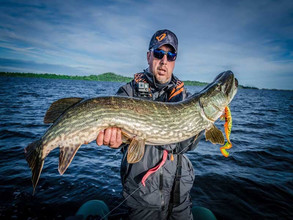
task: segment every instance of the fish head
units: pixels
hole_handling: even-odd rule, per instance
[[[200,97],[199,101],[202,108],[206,117],[210,120],[215,121],[221,116],[226,106],[230,105],[229,104],[232,100],[237,92],[238,85],[238,81],[235,77],[232,71],[225,71],[217,76],[214,81],[210,84],[202,91],[202,95]]]

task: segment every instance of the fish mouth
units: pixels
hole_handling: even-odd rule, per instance
[[[238,81],[236,77],[235,80],[235,85],[238,89]]]
[[[201,91],[202,93],[207,92],[205,93],[209,94],[216,92],[219,92],[224,94],[227,99],[228,103],[226,104],[229,104],[232,99],[237,92],[238,86],[238,80],[234,77],[234,73],[232,71],[228,70],[228,71],[223,72],[216,76],[216,77],[213,81],[213,82],[208,85]]]
[[[237,91],[238,87],[238,81],[235,77],[233,72],[229,70],[220,74],[216,77],[214,81],[217,81],[221,91],[224,92],[227,97],[229,97],[230,101],[233,98]]]
[[[228,106],[236,94],[237,93],[238,81],[234,76],[233,72],[231,71],[226,71],[221,73],[220,73],[211,84],[210,84],[203,90],[203,94],[200,98],[199,103],[200,101],[200,106],[202,107],[205,118],[209,119],[210,121],[214,121],[218,119],[222,114],[225,107]]]
[[[230,101],[232,100],[237,92],[238,88],[238,80],[234,77],[234,73],[233,76],[233,77],[231,81],[232,81],[227,88],[226,92],[225,90],[227,96],[229,97]]]

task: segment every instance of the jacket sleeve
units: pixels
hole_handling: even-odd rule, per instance
[[[133,83],[132,81],[128,83],[123,86],[120,87],[117,92],[116,95],[126,96],[133,97],[134,95]]]

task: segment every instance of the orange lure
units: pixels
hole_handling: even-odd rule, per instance
[[[221,117],[222,120],[225,120],[224,129],[225,127],[225,133],[227,141],[224,146],[220,147],[221,153],[226,157],[230,156],[229,155],[229,152],[226,151],[232,147],[232,143],[230,141],[230,137],[232,126],[232,119],[231,112],[228,106],[226,106],[224,112],[224,113]]]

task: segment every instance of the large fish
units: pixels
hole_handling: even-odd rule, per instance
[[[227,71],[218,75],[215,80],[200,92],[196,93],[186,100],[175,103],[157,102],[130,97],[114,96],[92,98],[84,100],[81,98],[66,98],[58,100],[51,105],[44,118],[44,123],[53,123],[40,139],[28,145],[25,149],[25,157],[32,171],[32,179],[34,190],[38,182],[45,158],[54,149],[59,146],[60,150],[59,162],[59,166],[58,170],[61,175],[65,172],[81,145],[89,143],[96,139],[99,132],[109,127],[118,127],[122,129],[123,141],[130,143],[128,151],[127,159],[129,163],[135,163],[139,161],[144,154],[145,144],[152,145],[162,145],[180,142],[197,135],[203,130],[205,130],[206,139],[214,143],[224,144],[224,137],[221,131],[214,126],[214,122],[221,116],[226,106],[230,103],[237,91],[238,83],[231,71]]]

